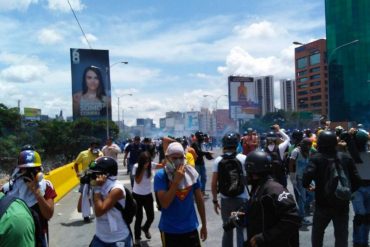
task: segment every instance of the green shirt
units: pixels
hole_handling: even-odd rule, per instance
[[[31,247],[35,246],[35,227],[34,223],[33,218],[29,209],[23,201],[19,200],[15,200],[8,208],[5,212],[0,219],[0,247],[6,247],[10,246],[15,247]],[[5,195],[0,192],[0,199]]]

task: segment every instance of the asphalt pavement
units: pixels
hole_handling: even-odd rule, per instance
[[[95,222],[94,218],[90,223],[84,223],[81,214],[77,212],[77,202],[79,195],[77,186],[55,205],[54,217],[49,222],[50,247],[62,247],[66,246],[75,247],[88,246],[95,233]],[[208,239],[203,244],[203,246],[221,246],[222,234],[223,233],[221,216],[216,214],[213,209],[210,187],[213,161],[206,160],[207,178],[206,192],[210,195],[210,198],[205,200],[206,215],[208,234]],[[155,210],[155,218],[150,230],[152,238],[148,241],[142,233],[142,246],[158,247],[161,246],[160,233],[159,235],[158,224],[160,216],[160,212]],[[123,155],[119,155],[119,180],[125,184],[130,189],[130,181],[122,162]],[[308,231],[300,231],[300,246],[305,247],[311,246],[311,227],[308,227]],[[330,223],[326,230],[324,242],[324,246],[334,246],[334,236],[332,223]],[[349,246],[352,242],[352,225],[353,213],[351,207],[349,227]],[[214,149],[215,157],[221,153],[221,149]],[[292,192],[292,187],[289,183],[288,190]],[[312,221],[312,217],[308,218]],[[131,227],[133,231],[133,223]]]

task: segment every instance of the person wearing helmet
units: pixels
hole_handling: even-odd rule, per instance
[[[333,221],[335,240],[335,247],[348,246],[348,234],[349,204],[351,195],[351,191],[353,192],[359,187],[360,181],[357,170],[353,161],[348,155],[342,152],[337,153],[337,138],[335,133],[331,131],[323,130],[318,137],[317,146],[318,152],[310,158],[308,167],[304,170],[302,183],[305,188],[315,191],[315,210],[313,218],[313,223],[311,239],[313,247],[318,247],[323,246],[323,241],[325,230],[329,223]],[[339,189],[348,191],[339,194]],[[310,184],[313,180],[315,183],[315,188]],[[339,188],[338,184],[342,185]],[[346,196],[340,196],[344,194]]]
[[[218,214],[220,209],[222,220],[224,225],[228,222],[232,211],[237,211],[245,205],[249,197],[247,191],[245,184],[246,173],[244,164],[246,159],[245,154],[236,154],[236,150],[239,140],[235,133],[229,133],[224,136],[222,140],[223,148],[223,154],[215,159],[213,167],[212,183],[211,187],[215,213]],[[224,229],[222,240],[222,247],[233,246],[233,229]],[[237,237],[237,246],[242,247],[244,242],[243,227],[237,227],[236,231]],[[220,193],[221,203],[220,205],[216,196]]]
[[[353,221],[353,246],[357,247],[368,246],[369,233],[370,227],[370,153],[367,148],[367,143],[369,139],[369,135],[366,135],[366,133],[360,131],[350,130],[347,136],[343,137],[345,140],[347,148],[352,158],[355,162],[359,175],[361,178],[361,184],[359,188],[353,193],[352,204],[355,215]]]
[[[79,153],[74,163],[74,167],[77,176],[81,178],[83,173],[96,158],[103,156],[103,153],[99,149],[99,142],[96,141],[92,141],[88,149],[83,151]],[[89,196],[88,191],[89,191],[88,184],[80,183],[79,191],[80,195],[77,206],[78,212],[81,212],[83,219],[86,223],[90,222],[91,209],[91,205]],[[79,167],[82,167],[82,171],[79,173]]]
[[[272,126],[273,130],[267,133],[266,140],[266,146],[264,150],[266,152],[271,156],[272,160],[272,174],[275,179],[285,187],[287,186],[286,168],[283,162],[284,161],[285,153],[289,145],[290,141],[290,137],[286,134],[280,129],[279,125],[276,124]],[[280,143],[278,135],[279,133],[282,137],[284,141]]]
[[[48,221],[52,218],[54,211],[54,199],[58,197],[52,184],[49,180],[44,179],[42,171],[42,164],[40,156],[35,150],[25,150],[20,152],[18,159],[18,164],[9,182],[2,187],[3,192],[10,196],[13,196],[22,199],[27,205],[31,209],[39,216],[41,229],[39,239],[41,246],[48,246],[49,235],[48,226]]]
[[[247,233],[248,237],[247,246],[255,247],[259,246],[272,247],[285,247],[290,246],[299,247],[299,234],[298,230],[300,225],[301,219],[298,214],[296,204],[293,197],[288,190],[271,178],[272,170],[271,158],[266,152],[260,151],[254,151],[248,155],[245,164],[248,177],[248,183],[252,184],[251,193],[251,197],[248,203],[248,216]]]
[[[257,148],[259,144],[257,135],[255,134],[254,133],[252,128],[248,128],[247,132],[243,132],[245,133],[241,139],[241,142],[243,150],[243,154],[246,155],[253,151]]]
[[[122,183],[117,180],[118,166],[116,160],[110,157],[104,156],[96,159],[89,170],[95,175],[90,182],[93,192],[93,202],[96,218],[96,232],[90,245],[91,247],[106,246],[131,246],[131,236],[128,227],[123,218],[120,210],[115,206],[118,202],[123,208],[125,205],[125,190]]]
[[[197,157],[196,161],[195,162],[195,167],[199,174],[200,175],[201,189],[204,198],[208,198],[210,196],[209,195],[205,193],[205,189],[207,180],[205,163],[203,157],[205,157],[209,160],[213,160],[212,153],[208,151],[203,151],[202,146],[203,141],[204,143],[204,136],[203,132],[199,131],[195,132],[196,141],[192,143],[191,147],[195,150]]]
[[[174,142],[169,144],[166,150],[166,162],[164,168],[157,171],[154,178],[154,190],[158,199],[158,203],[161,207],[161,214],[158,227],[161,233],[162,246],[171,247],[184,247],[201,246],[199,236],[198,228],[199,224],[194,204],[195,200],[202,225],[200,231],[200,238],[204,241],[207,237],[206,215],[204,205],[203,197],[200,189],[199,174],[193,167],[186,164],[184,154],[184,150],[181,144],[177,142]]]

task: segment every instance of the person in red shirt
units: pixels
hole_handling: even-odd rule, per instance
[[[253,151],[257,148],[259,144],[258,142],[258,138],[257,134],[252,128],[248,128],[247,134],[242,137],[242,142],[243,154],[246,155]]]

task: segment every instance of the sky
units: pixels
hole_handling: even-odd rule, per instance
[[[120,96],[120,119],[123,111],[125,123],[131,126],[136,118],[153,118],[158,125],[158,118],[164,117],[166,111],[183,111],[198,110],[202,107],[214,108],[218,97],[228,93],[227,80],[228,75],[259,76],[274,75],[275,106],[280,107],[279,92],[279,79],[294,79],[294,41],[305,43],[325,37],[325,8],[323,0],[159,0],[69,0],[93,49],[109,49],[110,65],[120,61],[127,61],[129,64],[118,64],[111,68],[113,120],[118,120],[118,111],[117,100]],[[69,7],[67,0],[0,0],[0,102],[9,107],[16,107],[19,99],[22,107],[42,108],[42,113],[53,117],[62,110],[64,117],[72,115],[72,97],[70,48],[89,48]],[[218,108],[228,108],[228,98],[220,97],[217,103]]]

